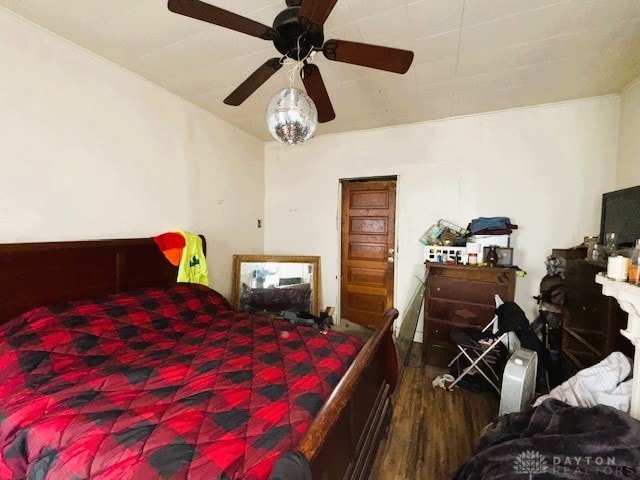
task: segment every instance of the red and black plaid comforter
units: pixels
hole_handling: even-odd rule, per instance
[[[234,312],[221,295],[205,287],[181,284],[161,289],[151,289],[54,307],[36,309],[0,327],[0,479],[193,479],[266,479],[276,458],[284,451],[294,449],[313,418],[354,359],[362,344],[356,339],[332,332],[325,335],[313,329]]]

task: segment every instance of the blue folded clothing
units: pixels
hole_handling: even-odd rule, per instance
[[[510,218],[506,217],[480,217],[471,221],[470,229],[472,233],[476,233],[480,231],[489,230],[500,230],[509,229],[511,224]]]

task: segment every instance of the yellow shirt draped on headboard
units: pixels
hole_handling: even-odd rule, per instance
[[[209,284],[208,271],[206,259],[203,251],[201,238],[197,235],[192,233],[178,230],[178,232],[184,236],[185,240],[185,246],[183,250],[181,260],[178,269],[178,273],[177,282],[197,283],[208,286]]]

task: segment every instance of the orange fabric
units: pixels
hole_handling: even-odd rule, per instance
[[[186,244],[184,236],[178,232],[169,232],[153,237],[152,237],[161,251],[172,265],[179,266],[181,259],[183,250]]]
[[[181,260],[183,249],[184,248],[172,248],[174,249],[170,249],[163,251],[163,253],[170,263],[175,266],[179,266]]]

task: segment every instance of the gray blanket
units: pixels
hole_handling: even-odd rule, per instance
[[[536,408],[498,418],[480,440],[474,457],[459,469],[453,480],[532,479],[640,479],[640,421],[633,419],[627,414],[606,406],[597,406],[589,408],[573,407],[554,399],[549,399]]]

